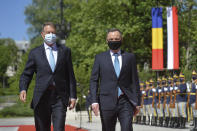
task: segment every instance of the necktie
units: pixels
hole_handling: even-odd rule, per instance
[[[118,54],[116,53],[114,53],[115,58],[114,61],[114,66],[117,77],[119,77],[120,71],[120,66],[118,58]],[[118,86],[118,98],[122,93],[122,92]]]
[[[49,63],[52,70],[52,72],[54,72],[55,66],[55,60],[52,52],[52,48],[49,48],[49,53],[50,51],[49,56]]]

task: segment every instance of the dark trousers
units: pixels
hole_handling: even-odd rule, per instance
[[[60,97],[58,97],[55,91],[56,90],[47,90],[44,94],[39,103],[34,111],[34,112],[35,123],[36,131],[51,131],[51,120],[52,118],[53,126],[53,130],[56,131],[65,131],[65,124],[66,112],[67,108],[66,105],[64,105]]]
[[[101,110],[100,114],[101,116],[102,127],[102,131],[115,131],[115,130],[117,119],[117,117],[120,122],[121,127],[121,131],[133,131],[132,121],[133,119],[133,112],[134,108],[125,95],[122,96],[120,96],[120,97],[117,104],[116,108],[113,110]]]

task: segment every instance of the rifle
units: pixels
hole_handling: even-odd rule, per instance
[[[173,96],[173,91],[170,91],[170,108],[173,108],[173,99],[172,94]]]
[[[188,92],[187,105],[186,104],[187,108],[189,108],[190,95],[190,92]],[[190,86],[190,85],[189,84],[189,86]]]
[[[174,92],[174,99],[172,108],[175,108],[176,96],[177,91],[175,89]],[[178,87],[178,84],[177,85]]]
[[[144,94],[142,94],[141,104],[141,108],[143,108],[144,102]]]
[[[196,96],[195,94],[196,98],[195,104],[195,108],[197,111],[197,88],[196,90]],[[197,86],[197,85],[196,84],[196,86]]]
[[[163,109],[165,109],[166,103],[166,92],[164,90],[163,96],[164,96]],[[164,88],[165,88],[165,87],[164,86]]]
[[[154,109],[155,97],[155,92],[153,92],[153,95],[152,106]],[[153,86],[153,88],[154,88],[154,87]]]
[[[157,108],[161,109],[160,108],[160,105],[161,93],[159,93],[159,98]]]

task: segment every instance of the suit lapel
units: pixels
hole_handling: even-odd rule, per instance
[[[126,56],[123,50],[121,50],[122,62],[122,67],[121,68],[119,77],[120,77],[126,64]]]
[[[113,74],[114,76],[115,74],[116,78],[118,78],[116,74],[112,60],[110,52],[110,50],[105,53],[107,53],[106,56],[107,56],[106,63],[108,63],[110,69]]]
[[[43,62],[47,64],[45,65],[49,65],[46,67],[48,67],[51,72],[52,72],[51,68],[47,59],[46,52],[44,47],[44,43],[41,47],[42,56],[43,58]]]
[[[54,72],[55,72],[59,64],[61,56],[62,56],[62,50],[59,44],[55,44],[57,45],[57,60]]]

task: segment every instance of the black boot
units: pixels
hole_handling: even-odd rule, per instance
[[[170,123],[169,127],[172,128],[173,128],[174,118],[175,117],[171,117],[170,119]]]
[[[157,117],[155,117],[154,121],[155,119],[154,126],[157,126]]]
[[[154,126],[155,125],[154,121],[155,123],[154,118],[156,117],[152,116],[151,122],[151,126]]]
[[[150,122],[150,116],[148,116],[148,124],[146,125],[150,125],[151,120]]]
[[[193,121],[191,125],[190,123],[190,126],[194,126],[194,120],[195,122],[194,118],[195,119],[193,116]]]
[[[146,116],[143,116],[143,123],[141,124],[146,125]]]
[[[179,129],[182,129],[183,121],[183,117],[178,118],[180,119],[179,122],[180,124]]]
[[[162,127],[163,125],[163,117],[159,117],[159,126]]]
[[[184,129],[185,127],[186,122],[186,118],[182,118],[182,123],[181,128]]]
[[[169,123],[169,117],[166,117],[164,127],[168,127]]]
[[[141,124],[141,116],[139,116],[139,124]]]
[[[193,118],[194,128],[189,131],[197,131],[197,118]]]
[[[178,128],[180,126],[179,122],[179,118],[177,117],[175,117],[174,120],[174,128]]]
[[[139,116],[136,116],[136,124],[138,124]]]

